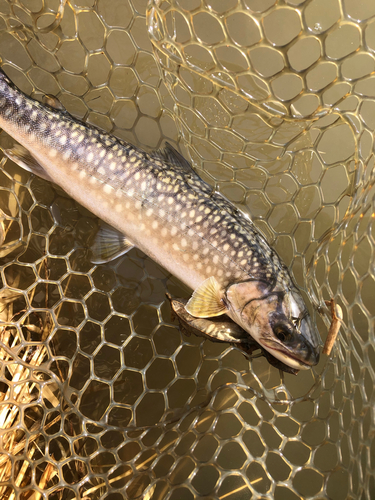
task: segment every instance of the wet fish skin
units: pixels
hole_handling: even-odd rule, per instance
[[[35,173],[58,184],[72,197],[99,217],[129,238],[129,246],[136,246],[194,290],[199,289],[204,281],[212,277],[217,284],[219,296],[209,298],[237,323],[281,361],[299,369],[308,368],[318,362],[320,337],[308,314],[306,307],[285,266],[251,222],[198,176],[184,159],[170,148],[155,153],[146,153],[125,142],[95,128],[82,124],[65,112],[47,107],[26,96],[1,72],[0,77],[0,126],[26,149],[33,161],[28,166]],[[285,339],[280,340],[272,329],[277,327]],[[202,309],[201,314],[211,315]]]
[[[206,319],[193,317],[186,311],[185,306],[188,300],[179,298],[179,299],[173,298],[167,293],[167,297],[170,303],[172,311],[172,316],[177,316],[181,330],[188,335],[194,334],[205,338],[215,342],[227,342],[241,349],[246,356],[252,356],[254,351],[261,349],[261,355],[265,357],[270,364],[276,368],[290,374],[296,375],[299,371],[290,367],[273,356],[246,333],[238,324],[233,322],[230,318],[225,317]]]

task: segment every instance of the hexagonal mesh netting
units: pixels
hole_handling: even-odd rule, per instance
[[[147,8],[146,0],[0,0],[0,55],[4,69],[18,87],[38,100],[45,94],[55,94],[71,114],[144,148],[158,148],[164,139],[179,145],[201,176],[251,216],[288,265],[305,296],[324,339],[331,319],[324,301],[333,298],[343,308],[344,320],[332,357],[323,356],[318,367],[294,377],[270,367],[264,358],[245,359],[237,348],[182,334],[171,318],[166,289],[176,296],[188,296],[189,290],[136,249],[108,265],[91,265],[87,251],[98,226],[97,219],[55,186],[25,172],[5,157],[1,159],[0,182],[1,235],[0,258],[0,497],[6,499],[107,499],[144,498],[149,500],[232,499],[375,499],[374,386],[375,382],[374,293],[374,247],[373,134],[375,127],[375,3],[371,0],[153,0]]]

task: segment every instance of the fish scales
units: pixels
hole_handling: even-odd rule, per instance
[[[234,280],[249,276],[263,279],[273,283],[285,270],[277,256],[255,229],[252,223],[235,211],[231,205],[193,172],[187,172],[186,168],[164,162],[106,133],[79,123],[66,113],[48,108],[21,94],[4,76],[0,82],[0,126],[11,135],[19,136],[19,141],[33,154],[52,180],[61,186],[69,194],[101,218],[129,236],[132,242],[171,272],[193,288],[211,275],[217,276],[224,285]]]
[[[148,153],[93,127],[82,124],[65,112],[41,104],[20,92],[0,70],[0,126],[19,143],[18,150],[4,151],[20,165],[57,184],[73,198],[127,237],[126,247],[136,246],[195,291],[184,309],[193,317],[211,318],[225,313],[267,351],[281,362],[278,366],[285,364],[295,370],[310,368],[318,362],[320,337],[309,315],[301,295],[277,254],[257,231],[252,222],[198,176],[191,167],[171,146],[156,152]]]

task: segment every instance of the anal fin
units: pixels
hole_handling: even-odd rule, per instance
[[[30,172],[48,181],[54,182],[49,176],[44,169],[26,148],[14,140],[12,137],[5,133],[1,134],[1,141],[0,146],[7,157],[12,161],[25,170]]]

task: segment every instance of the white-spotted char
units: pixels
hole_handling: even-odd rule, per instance
[[[22,166],[60,186],[72,197],[107,223],[126,236],[127,249],[135,245],[195,291],[186,308],[194,316],[209,317],[225,313],[261,343],[264,337],[264,348],[283,361],[299,368],[308,368],[318,361],[319,335],[311,321],[303,301],[288,272],[276,253],[256,230],[253,223],[199,177],[187,162],[169,144],[165,149],[152,153],[147,153],[111,135],[77,121],[66,112],[46,106],[26,96],[1,72],[0,77],[0,126],[21,145],[16,152],[8,151],[8,155]]]

